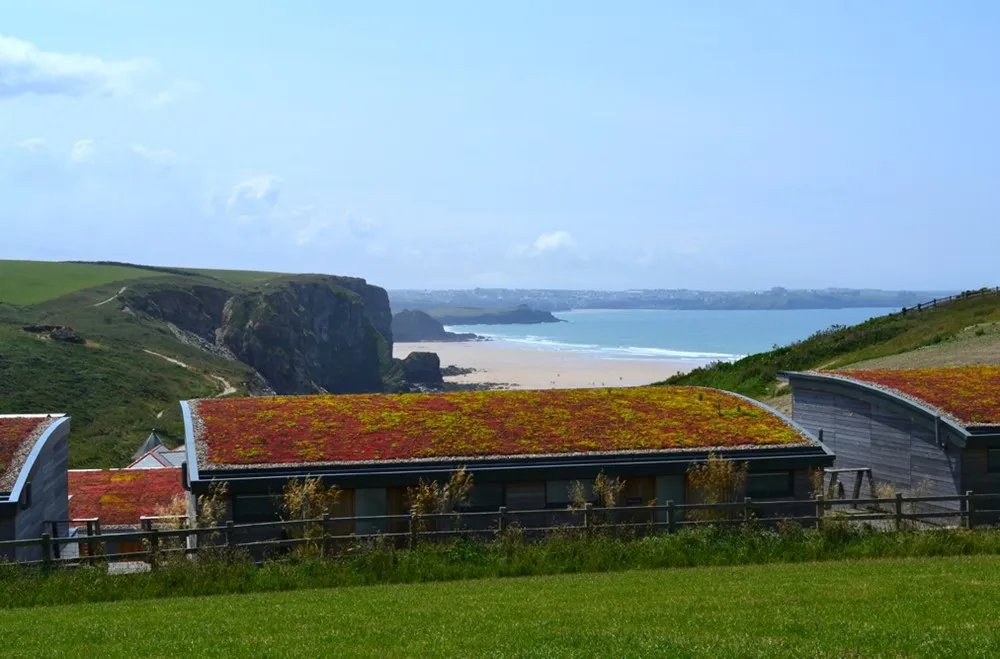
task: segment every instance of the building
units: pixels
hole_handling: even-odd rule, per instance
[[[67,439],[70,428],[70,417],[58,414],[43,415],[0,415],[0,540],[40,538],[45,531],[47,522],[67,519],[67,462],[68,450]],[[20,547],[13,551],[0,549],[0,559],[12,559],[22,561],[40,560],[42,556],[41,546],[35,547]]]
[[[974,366],[970,367],[902,370],[861,370],[826,372],[784,373],[793,390],[793,420],[818,437],[836,453],[838,468],[870,467],[875,480],[890,484],[896,491],[927,495],[955,495],[967,492],[1000,494],[1000,366]],[[958,501],[925,506],[929,509],[959,510]]]
[[[195,497],[205,494],[214,483],[227,484],[231,517],[237,523],[275,520],[278,514],[276,497],[290,478],[319,477],[343,491],[339,516],[406,515],[406,489],[422,480],[443,482],[461,465],[472,473],[474,485],[468,509],[477,511],[567,509],[570,485],[576,480],[588,487],[599,473],[625,479],[620,506],[643,506],[652,501],[682,503],[693,500],[686,476],[690,465],[705,461],[710,452],[748,464],[747,496],[758,498],[807,498],[811,491],[810,471],[832,464],[834,455],[813,436],[770,408],[740,396],[712,389],[679,387],[644,387],[608,389],[456,392],[443,394],[361,395],[210,399],[182,402],[186,433],[185,485],[194,496],[189,497],[189,514],[195,514]],[[358,533],[380,530],[385,527],[368,522],[355,527]]]
[[[184,514],[185,491],[182,485],[181,468],[82,470],[68,471],[69,493],[69,518],[78,535],[86,534],[88,520],[92,532],[109,533],[121,533],[141,530],[141,518],[146,517],[173,514]],[[107,542],[103,550],[108,554],[142,551],[141,542]]]

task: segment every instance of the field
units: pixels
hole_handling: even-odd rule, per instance
[[[994,556],[701,568],[368,587],[34,608],[0,611],[0,644],[7,656],[360,656],[377,657],[438,656],[995,656],[1000,650],[1000,561]]]
[[[162,273],[145,269],[108,265],[27,261],[0,261],[0,301],[17,305],[25,305],[36,304],[87,288],[104,285],[109,283],[158,276]]]

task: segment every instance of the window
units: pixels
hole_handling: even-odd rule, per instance
[[[768,473],[749,473],[747,479],[746,496],[755,499],[788,498],[794,495],[792,472],[770,472]]]
[[[476,511],[480,512],[497,511],[504,503],[503,485],[500,483],[474,483],[467,501],[455,507],[462,511]]]
[[[987,463],[988,471],[993,472],[1000,471],[1000,448],[992,448],[987,450]]]
[[[564,507],[572,503],[572,491],[575,481],[573,480],[546,481],[546,506],[553,506]],[[585,500],[592,503],[596,501],[594,493],[594,483],[593,479],[581,479],[580,482],[583,487]]]
[[[279,498],[271,494],[259,495],[240,494],[233,497],[232,502],[232,514],[234,523],[254,523],[275,521],[279,519]]]

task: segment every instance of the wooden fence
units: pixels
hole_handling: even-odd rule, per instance
[[[920,303],[912,307],[903,307],[899,313],[903,315],[914,312],[920,312],[924,310],[937,307],[938,304],[942,304],[958,300],[964,300],[987,296],[995,296],[1000,295],[1000,287],[995,287],[963,292],[958,294],[941,298],[937,298],[925,303]]]
[[[87,522],[86,535],[59,537],[47,532],[38,538],[0,542],[0,555],[21,548],[39,548],[41,559],[21,563],[71,567],[97,561],[143,561],[153,568],[168,555],[194,556],[207,549],[245,550],[259,560],[301,544],[310,544],[322,555],[334,555],[348,547],[367,542],[387,542],[412,547],[422,543],[459,538],[497,539],[515,527],[528,538],[538,538],[554,532],[633,534],[673,533],[685,528],[712,525],[739,526],[749,524],[773,525],[784,519],[815,527],[832,518],[856,522],[877,522],[876,526],[886,530],[907,528],[918,522],[948,523],[967,528],[980,527],[988,516],[991,523],[1000,517],[1000,510],[982,508],[979,504],[1000,502],[1000,495],[967,493],[963,495],[910,497],[898,494],[890,498],[826,499],[821,495],[807,500],[754,500],[747,498],[738,502],[710,504],[674,504],[608,508],[548,509],[511,511],[503,507],[494,512],[462,512],[428,515],[394,515],[339,517],[243,524],[229,522],[221,526],[202,528],[154,528],[154,522],[184,523],[184,518],[145,518],[139,531],[101,533],[96,520],[75,520]],[[142,544],[143,551],[106,552],[109,544]],[[337,530],[362,524],[378,528],[369,533],[342,533]],[[919,504],[936,510],[917,511]]]

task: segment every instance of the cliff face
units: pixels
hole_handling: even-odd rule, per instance
[[[289,282],[272,291],[246,294],[232,298],[225,306],[219,340],[243,361],[262,373],[279,393],[302,394],[322,392],[341,393],[382,391],[382,365],[380,343],[386,342],[366,314],[361,296],[318,282],[297,283]]]
[[[383,390],[383,377],[392,367],[391,312],[385,290],[368,284],[363,279],[321,276],[289,276],[267,282],[257,290],[247,291],[202,285],[155,287],[126,294],[126,303],[135,309],[175,325],[229,351],[260,373],[277,393],[286,394],[375,392]]]
[[[459,334],[446,331],[442,323],[423,311],[415,310],[404,310],[392,316],[392,330],[396,342],[443,341],[459,341],[472,340],[478,338],[475,334]]]

